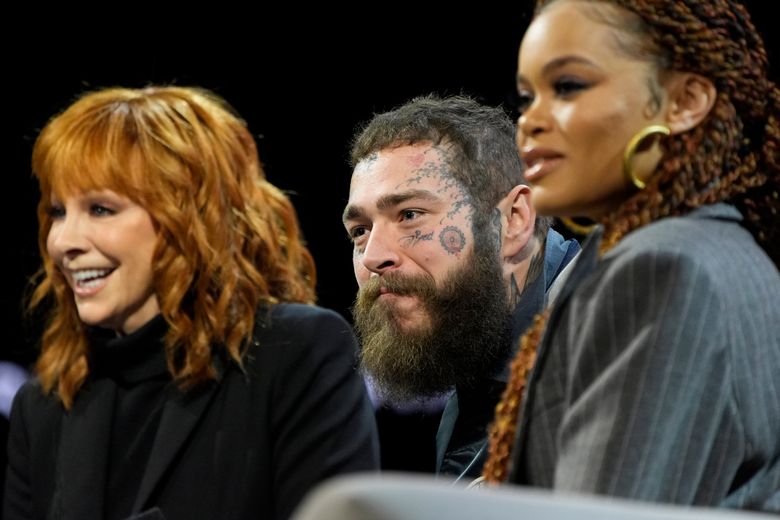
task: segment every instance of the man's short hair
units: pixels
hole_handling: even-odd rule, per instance
[[[376,115],[358,131],[352,143],[350,155],[352,167],[373,154],[386,149],[429,142],[436,146],[442,146],[449,152],[448,159],[452,176],[464,186],[475,206],[475,229],[482,228],[498,203],[517,184],[527,184],[523,177],[523,168],[515,141],[515,127],[506,113],[502,109],[485,106],[464,95],[442,98],[432,94],[416,98],[390,111]],[[538,237],[545,237],[549,225],[549,218],[537,218],[535,231]]]

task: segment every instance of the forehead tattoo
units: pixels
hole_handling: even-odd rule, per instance
[[[399,189],[407,189],[419,184],[425,179],[439,180],[439,187],[434,191],[443,198],[451,198],[453,202],[452,208],[440,222],[440,225],[447,218],[452,218],[461,211],[463,207],[470,208],[466,217],[470,222],[473,216],[473,202],[472,198],[460,181],[455,178],[450,165],[452,154],[439,146],[434,146],[414,159],[417,166],[413,169],[411,177],[394,188]]]
[[[364,158],[360,160],[358,164],[360,164],[364,167],[369,167],[371,166],[377,161],[378,157],[378,152],[372,152],[369,154]]]

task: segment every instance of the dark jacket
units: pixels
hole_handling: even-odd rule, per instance
[[[244,371],[232,363],[223,363],[218,380],[184,393],[170,383],[160,404],[160,414],[147,460],[126,461],[140,465],[131,515],[156,508],[168,519],[217,518],[221,519],[286,518],[312,485],[336,474],[378,468],[378,449],[374,420],[362,380],[354,370],[356,343],[348,324],[336,313],[312,306],[280,304],[258,314],[254,344],[246,355]],[[9,466],[3,511],[5,520],[42,518],[89,519],[104,517],[109,440],[117,382],[110,377],[93,374],[77,396],[69,413],[52,396],[44,396],[36,382],[27,383],[17,395],[12,412],[9,445]]]
[[[580,250],[579,244],[573,240],[566,240],[554,230],[549,230],[545,247],[544,274],[527,286],[512,316],[512,353],[503,371],[468,388],[458,387],[448,400],[443,413],[436,440],[437,454],[437,473],[452,476],[458,479],[472,480],[481,474],[482,467],[487,457],[487,428],[493,419],[495,409],[508,379],[509,364],[516,351],[518,340],[532,322],[534,317],[546,306],[548,292],[565,267],[570,263]]]

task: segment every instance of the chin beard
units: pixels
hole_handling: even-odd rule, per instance
[[[498,373],[506,363],[510,351],[511,321],[498,258],[495,253],[479,254],[472,253],[459,269],[448,274],[438,289],[431,276],[390,274],[370,279],[359,291],[353,310],[356,330],[361,341],[361,367],[375,383],[378,395],[393,404],[403,404],[426,399],[448,392],[454,386],[468,386]],[[415,296],[428,321],[414,326],[400,327],[398,313],[392,301],[377,300],[382,286],[398,295]]]

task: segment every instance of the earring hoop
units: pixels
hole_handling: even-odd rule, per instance
[[[592,224],[588,225],[580,224],[576,222],[571,218],[567,217],[558,217],[562,224],[575,234],[583,236],[587,235],[596,228],[597,224]]]
[[[626,179],[639,190],[645,189],[646,183],[637,177],[633,167],[633,160],[638,148],[644,139],[653,134],[660,134],[666,136],[670,135],[671,131],[666,125],[649,125],[635,134],[628,143],[624,151],[623,162],[623,169]]]

